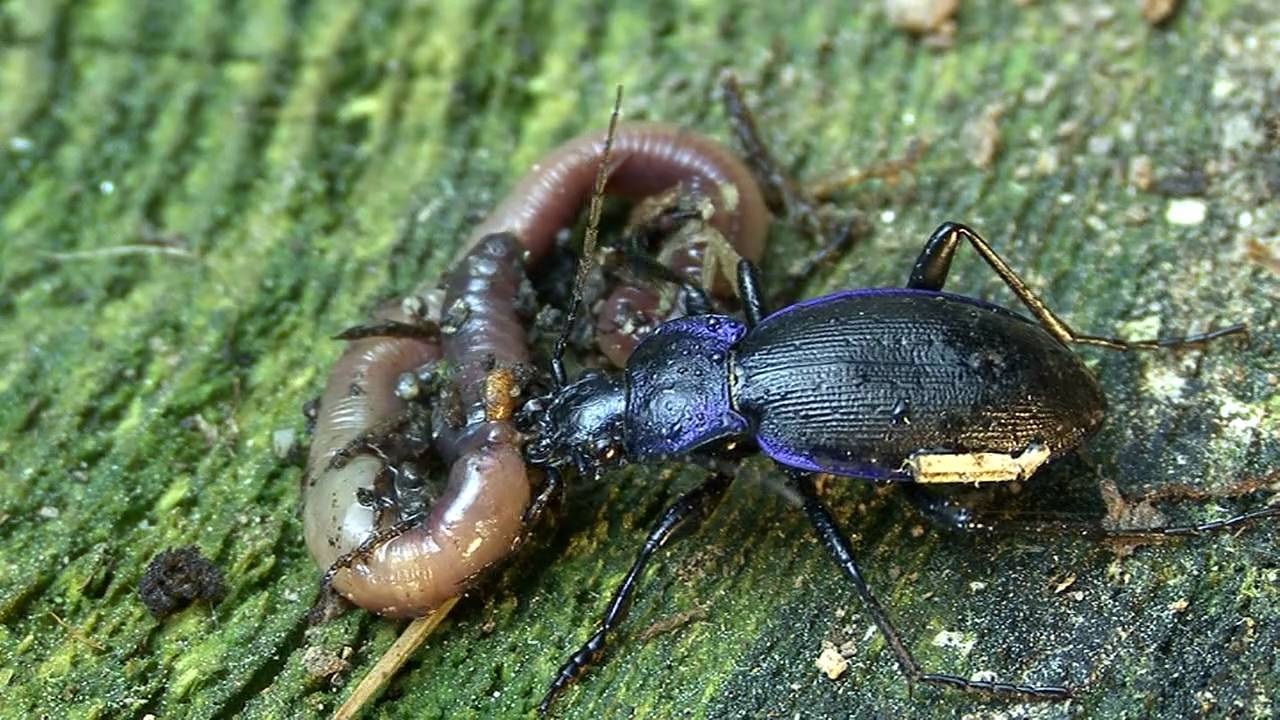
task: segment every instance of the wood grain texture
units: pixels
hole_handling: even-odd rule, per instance
[[[888,25],[879,5],[572,2],[100,2],[13,2],[0,5],[0,697],[0,717],[323,718],[393,639],[400,626],[356,612],[310,631],[302,622],[319,574],[305,555],[297,512],[300,466],[272,454],[272,432],[303,429],[299,406],[317,393],[340,347],[326,338],[387,297],[440,274],[468,228],[538,155],[581,130],[605,124],[615,82],[627,86],[626,116],[677,122],[728,138],[713,88],[722,67],[739,72],[777,153],[803,178],[898,156],[915,136],[931,143],[907,184],[865,183],[838,200],[871,215],[877,234],[809,283],[809,291],[902,283],[927,233],[945,218],[969,221],[1077,328],[1138,336],[1247,320],[1253,337],[1199,353],[1119,355],[1088,351],[1113,408],[1086,461],[1060,462],[1016,501],[1061,511],[1106,478],[1130,495],[1180,484],[1224,492],[1243,479],[1274,479],[1280,455],[1280,276],[1279,18],[1268,0],[1189,0],[1166,27],[1148,27],[1135,4],[964,2],[952,48],[935,51]],[[827,483],[827,495],[853,534],[868,577],[924,664],[936,670],[1083,687],[1071,705],[1000,704],[918,688],[910,695],[869,621],[794,511],[770,489],[780,480],[764,462],[751,462],[709,526],[658,562],[613,652],[557,706],[559,717],[1014,718],[1272,717],[1280,690],[1280,565],[1274,525],[1233,536],[1139,548],[1134,554],[1057,538],[958,539],[928,527],[893,495],[858,483]],[[528,713],[566,653],[584,639],[657,512],[696,477],[676,468],[631,468],[574,488],[557,533],[485,594],[462,602],[367,716],[384,718],[507,717]],[[230,585],[226,601],[154,622],[133,594],[146,562],[164,547],[195,543],[223,569]],[[1007,303],[998,281],[965,252],[948,288]],[[1165,508],[1174,519],[1206,519],[1267,501],[1266,491],[1242,499],[1212,498]],[[303,655],[354,649],[337,688],[307,673]],[[814,668],[823,640],[852,644],[848,673],[832,682]],[[765,270],[799,258],[810,241],[778,223]],[[988,166],[970,162],[985,113],[999,140]],[[103,249],[165,241],[188,254],[102,254]]]

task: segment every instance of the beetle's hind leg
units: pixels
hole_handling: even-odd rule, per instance
[[[854,557],[851,544],[846,534],[841,530],[825,505],[818,496],[810,474],[794,475],[789,484],[801,497],[803,509],[818,537],[851,582],[885,641],[892,651],[899,667],[909,684],[917,682],[958,690],[1034,700],[1063,700],[1071,697],[1070,689],[1059,686],[1042,686],[991,681],[970,680],[953,675],[925,672],[917,662],[866,583]]]
[[[610,601],[598,629],[562,666],[538,706],[539,713],[545,713],[558,694],[584,672],[603,652],[608,635],[624,618],[643,572],[651,557],[672,539],[696,530],[711,514],[723,498],[732,482],[732,474],[716,471],[697,487],[681,496],[663,512],[651,530],[631,567]]]
[[[972,246],[1048,332],[1064,344],[1085,344],[1123,351],[1168,348],[1201,344],[1218,338],[1247,333],[1244,324],[1237,324],[1203,333],[1185,336],[1136,341],[1127,341],[1119,338],[1078,334],[1050,309],[976,231],[960,223],[946,222],[937,228],[929,238],[913,268],[907,284],[908,288],[938,291],[943,288],[957,247],[962,240],[967,240]]]
[[[1067,520],[1021,519],[995,514],[982,513],[916,486],[903,485],[907,497],[923,515],[936,524],[952,529],[973,533],[1010,534],[1058,534],[1099,540],[1152,539],[1199,536],[1243,527],[1267,519],[1280,517],[1280,505],[1269,506],[1206,523],[1141,526],[1110,526],[1098,520]]]

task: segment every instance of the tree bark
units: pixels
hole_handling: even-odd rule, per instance
[[[1280,24],[1269,0],[1189,2],[1158,28],[1145,22],[1137,4],[965,2],[949,45],[893,27],[879,3],[748,6],[666,3],[130,2],[0,5],[0,692],[1,717],[326,717],[403,627],[358,611],[312,630],[303,621],[320,575],[302,548],[297,460],[277,458],[272,437],[306,447],[301,413],[341,348],[327,338],[382,300],[441,274],[469,228],[532,161],[567,137],[607,122],[615,83],[626,85],[625,116],[679,122],[731,142],[714,87],[723,67],[739,73],[773,149],[802,181],[896,158],[919,138],[928,150],[898,181],[870,180],[837,193],[833,208],[867,213],[876,233],[808,281],[807,292],[903,283],[927,233],[947,218],[972,223],[1075,328],[1099,334],[1175,335],[1244,320],[1252,337],[1194,351],[1122,354],[1083,350],[1109,396],[1110,418],[1083,458],[1060,461],[1007,502],[1028,512],[1098,511],[1099,486],[1192,498],[1158,506],[1170,520],[1200,521],[1263,505],[1275,489],[1280,423],[1277,301],[1280,297]],[[1078,700],[1032,706],[906,686],[866,613],[793,507],[773,491],[782,476],[761,460],[746,462],[728,499],[706,527],[661,557],[610,652],[555,707],[558,717],[1095,717],[1271,717],[1280,687],[1280,587],[1274,527],[1128,549],[1051,535],[963,539],[928,525],[895,494],[852,479],[825,482],[825,495],[855,540],[866,577],[929,670],[1078,688]],[[573,485],[557,530],[498,581],[460,604],[366,715],[391,718],[511,717],[530,713],[560,662],[586,638],[660,508],[698,479],[696,470],[637,466]],[[156,622],[134,594],[147,562],[163,548],[195,544],[226,573],[228,597]],[[966,248],[947,289],[1011,305],[998,280]],[[814,241],[777,221],[764,269],[777,275]],[[834,681],[814,667],[825,640],[845,649],[849,667]],[[311,673],[345,654],[349,668],[332,678]]]

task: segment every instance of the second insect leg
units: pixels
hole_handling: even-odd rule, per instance
[[[586,667],[598,658],[605,648],[607,636],[624,618],[645,567],[652,556],[674,538],[694,530],[705,520],[720,503],[732,482],[732,476],[726,473],[716,472],[695,489],[681,496],[663,512],[649,533],[640,551],[627,574],[610,601],[603,618],[596,632],[564,663],[538,707],[539,713],[545,713],[559,693],[585,671]]]
[[[886,611],[872,593],[861,574],[847,536],[838,526],[828,510],[817,494],[810,475],[802,475],[794,478],[789,484],[801,497],[804,511],[817,535],[854,587],[909,683],[917,682],[965,691],[1042,700],[1057,700],[1071,698],[1068,688],[1057,686],[1041,686],[993,681],[970,680],[954,675],[925,672],[910,652],[890,620]]]

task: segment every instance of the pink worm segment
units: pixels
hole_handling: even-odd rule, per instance
[[[331,371],[321,400],[303,485],[303,519],[308,550],[318,566],[326,569],[340,556],[354,549],[375,530],[376,512],[357,503],[356,490],[371,487],[382,468],[381,461],[370,455],[356,455],[340,468],[329,468],[330,462],[339,450],[366,431],[400,414],[404,409],[404,401],[395,395],[395,386],[399,376],[441,356],[438,342],[402,338],[374,337],[349,342]],[[374,320],[408,321],[408,317],[397,307],[385,307],[374,313]]]
[[[505,421],[485,422],[482,433],[469,426],[459,439],[446,441],[446,448],[457,452],[445,490],[421,525],[377,547],[370,555],[334,577],[334,588],[359,606],[387,616],[420,616],[468,589],[478,573],[508,555],[523,531],[522,516],[531,499],[532,487],[514,429]],[[321,404],[305,480],[303,518],[309,552],[322,569],[356,547],[375,530],[376,512],[357,503],[356,490],[371,487],[382,468],[381,460],[367,455],[356,456],[341,468],[327,468],[335,452],[357,436],[402,413],[407,405],[394,393],[398,376],[442,356],[439,342],[400,338],[370,338],[350,342],[331,372]],[[490,270],[506,256],[482,240],[495,232],[513,233],[528,266],[545,256],[561,228],[571,225],[589,199],[606,133],[596,130],[566,142],[534,165],[489,217],[476,227],[449,276],[452,295],[483,311],[464,328],[462,342],[446,340],[446,354],[467,364],[488,352],[502,362],[524,362],[528,353],[522,326],[513,311],[511,275]],[[743,164],[711,139],[670,125],[634,122],[616,128],[607,193],[635,199],[662,192],[681,182],[707,195],[717,209],[711,222],[744,258],[759,260],[769,217],[757,185]],[[673,254],[672,267],[692,277],[700,262],[702,247],[690,247]],[[376,319],[411,320],[397,307],[378,312]],[[646,288],[622,288],[617,290],[643,305]],[[439,320],[439,308],[428,313],[429,319]],[[468,388],[459,387],[467,404]]]
[[[711,199],[715,209],[711,223],[741,256],[756,262],[762,256],[769,215],[763,197],[748,167],[714,140],[679,127],[660,123],[631,123],[618,127],[611,153],[611,170],[605,193],[635,200],[661,193],[681,183]],[[590,197],[599,158],[603,150],[605,134],[597,130],[571,139],[539,161],[474,233],[473,241],[492,231],[511,231],[521,239],[534,262],[545,254],[560,229],[572,224]],[[654,315],[660,303],[658,294],[647,286],[621,285],[603,303],[597,319],[598,346],[615,365],[622,366],[640,338],[617,328],[612,319],[621,314]],[[677,248],[667,259],[668,266],[694,285],[701,285],[700,272],[705,249],[699,242]]]
[[[713,140],[677,126],[659,123],[629,123],[618,126],[611,152],[611,169],[605,193],[635,200],[662,192],[682,182],[708,194],[718,210],[711,223],[748,259],[758,260],[763,250],[768,221],[768,211],[752,175],[742,162]],[[590,198],[598,161],[604,147],[605,132],[593,131],[569,140],[537,162],[490,215],[472,233],[472,243],[493,232],[511,232],[520,239],[534,263],[546,253],[560,229],[571,225]]]

